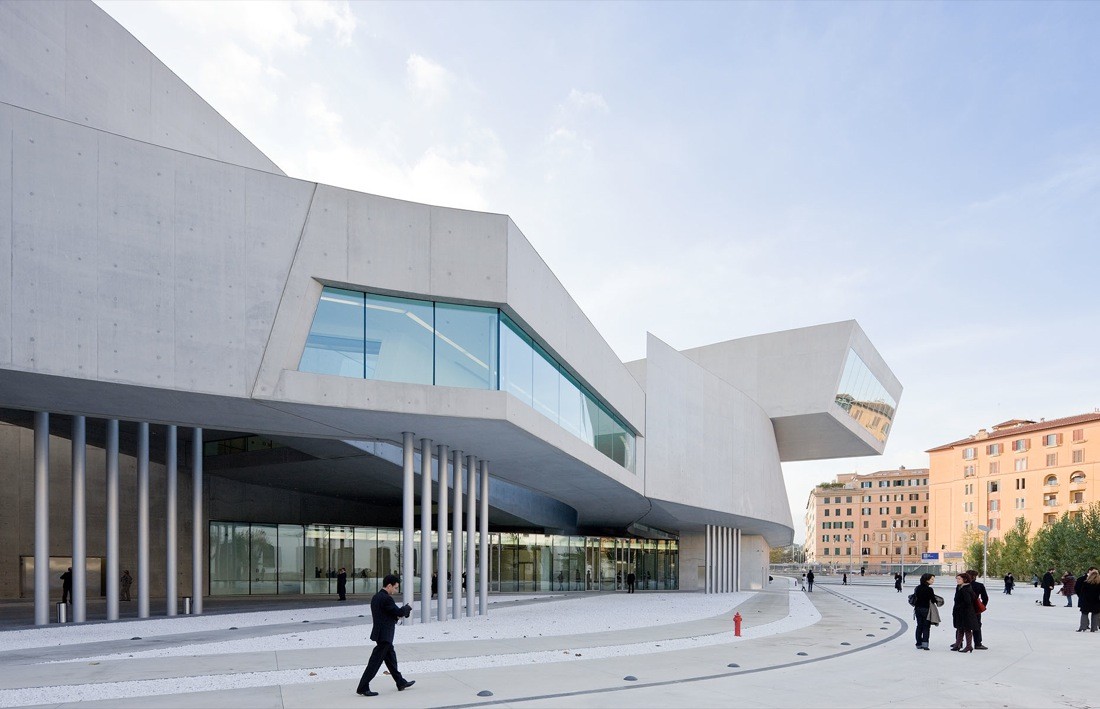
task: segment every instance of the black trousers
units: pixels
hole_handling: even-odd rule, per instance
[[[976,645],[982,645],[982,614],[975,614],[976,619],[976,623],[973,629],[973,638]]]
[[[1052,589],[1051,587],[1044,587],[1042,605],[1047,606],[1051,606],[1050,599]]]
[[[62,603],[66,603],[70,602],[72,593],[71,587],[67,586],[63,586]]]
[[[377,641],[356,691],[360,693],[368,690],[370,681],[374,678],[383,663],[399,688],[406,682],[398,670],[397,657],[392,642]]]

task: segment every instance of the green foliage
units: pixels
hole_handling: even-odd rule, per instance
[[[822,489],[828,489],[843,488],[845,483],[836,482],[822,482],[815,487]]]
[[[1035,568],[1031,560],[1030,525],[1024,517],[1018,517],[1012,529],[1005,533],[1003,540],[1004,544],[1000,559],[997,575],[1002,576],[1010,572],[1018,579],[1028,579]]]
[[[1030,570],[1040,576],[1049,568],[1054,567],[1059,574],[1067,570],[1077,576],[1090,566],[1100,564],[1100,503],[1094,503],[1074,517],[1065,512],[1055,522],[1043,525],[1030,542]]]

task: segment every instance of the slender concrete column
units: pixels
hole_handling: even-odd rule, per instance
[[[35,513],[35,562],[34,579],[35,625],[49,625],[49,579],[50,575],[49,562],[49,412],[35,411],[34,416]]]
[[[431,603],[432,550],[431,543],[432,517],[432,443],[430,439],[421,438],[421,513],[420,517],[421,539],[421,580],[420,585],[421,601],[420,614],[422,623],[428,623],[430,619]]]
[[[452,515],[452,546],[451,567],[452,619],[456,619],[461,615],[462,592],[461,576],[462,570],[463,536],[463,456],[461,451],[454,451],[452,493],[453,500]]]
[[[711,554],[711,543],[712,529],[711,525],[706,525],[705,530],[704,555],[704,568],[705,576],[704,593],[711,593],[711,565],[712,561]]]
[[[436,568],[437,572],[436,588],[437,598],[437,620],[444,621],[447,617],[447,601],[448,587],[446,569],[448,568],[449,552],[448,536],[449,490],[448,474],[449,468],[449,450],[447,445],[439,445],[437,449],[438,467],[438,475],[437,526],[439,537]]]
[[[86,587],[86,420],[84,416],[73,416],[71,432],[72,456],[72,546],[72,605],[74,622],[85,622],[87,618]]]
[[[472,617],[474,613],[476,574],[476,550],[475,546],[476,524],[476,499],[478,487],[476,458],[470,454],[466,459],[467,467],[467,481],[466,486],[467,494],[466,517],[466,578],[465,590],[466,598],[466,617]]]
[[[177,489],[178,485],[177,426],[169,424],[166,428],[166,520],[166,566],[165,570],[166,590],[166,616],[176,616],[178,604],[177,581]]]
[[[204,529],[203,524],[203,429],[196,426],[193,430],[192,445],[192,607],[193,614],[200,615],[203,610],[202,604],[204,587],[205,559],[203,548]]]
[[[489,583],[488,542],[488,526],[489,470],[488,461],[482,460],[480,464],[480,501],[479,524],[479,537],[478,541],[479,549],[478,569],[479,587],[479,615],[486,615]]]
[[[120,581],[119,564],[119,422],[116,418],[106,421],[106,581],[106,595],[107,617],[108,621],[119,620],[119,585]]]
[[[149,552],[149,423],[139,421],[137,435],[138,526],[137,534],[138,542],[138,576],[137,580],[138,602],[138,618],[149,618],[150,581]]]
[[[413,583],[414,543],[414,434],[410,432],[402,432],[403,466],[402,561],[401,582],[400,586],[403,603],[413,605],[415,591]],[[403,619],[402,623],[407,624],[410,619]]]

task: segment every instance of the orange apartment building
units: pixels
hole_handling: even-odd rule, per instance
[[[1016,518],[1023,517],[1030,523],[1033,534],[1041,525],[1055,521],[1064,512],[1074,515],[1089,504],[1098,500],[1096,478],[1100,471],[1100,411],[1040,422],[1015,419],[981,430],[965,439],[930,449],[929,473],[931,514],[929,531],[932,550],[962,551],[967,531],[987,524],[990,528],[990,539],[999,538],[1014,526]]]
[[[921,554],[929,550],[928,521],[929,506],[928,489],[928,469],[908,469],[902,468],[866,474],[849,473],[838,475],[835,482],[817,486],[809,494],[806,510],[806,562],[813,565],[856,570],[864,566],[868,573],[885,573],[897,571],[903,561],[907,568],[921,564]]]

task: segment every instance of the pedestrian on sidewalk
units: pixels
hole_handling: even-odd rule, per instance
[[[1041,582],[1043,590],[1042,606],[1054,606],[1050,601],[1051,593],[1055,585],[1054,569],[1052,566],[1044,575]]]
[[[1013,589],[1015,584],[1013,573],[1009,572],[1004,577],[1004,594],[1011,595]]]
[[[69,603],[72,595],[72,567],[68,567],[67,571],[60,575],[62,582],[62,603]]]
[[[842,585],[848,585],[848,576],[847,572],[844,572],[842,576]]]
[[[989,596],[985,585],[978,580],[978,575],[976,570],[969,570],[966,572],[970,581],[970,586],[976,597],[981,599],[983,605],[988,608],[989,602]],[[982,622],[984,614],[979,612],[975,616],[976,620],[973,632],[975,645],[973,646],[977,650],[984,650],[989,649],[983,643],[983,639]]]
[[[120,600],[125,601],[131,601],[130,589],[133,582],[133,579],[128,569],[124,571],[120,579]]]
[[[1072,603],[1076,580],[1072,573],[1067,569],[1061,580],[1062,584],[1060,594],[1065,596],[1067,600],[1066,607],[1072,607]]]
[[[894,584],[896,592],[900,593],[902,591],[902,587],[903,579],[901,573],[895,573],[894,578]]]
[[[394,574],[388,574],[383,579],[383,587],[374,596],[371,601],[371,610],[373,623],[370,640],[377,642],[355,692],[362,696],[377,696],[378,692],[372,691],[368,685],[374,677],[384,662],[399,691],[403,691],[415,684],[415,680],[411,681],[405,679],[398,670],[398,662],[393,643],[397,621],[402,617],[407,618],[411,615],[412,606],[407,603],[399,608],[393,598],[400,584],[400,577]]]
[[[957,585],[954,598],[952,613],[953,623],[956,633],[955,643],[950,646],[951,651],[972,652],[973,630],[976,624],[975,595],[970,587],[969,576],[965,571],[955,576]],[[962,645],[965,640],[965,647]]]
[[[1081,617],[1078,632],[1089,630],[1096,633],[1100,628],[1100,571],[1091,566],[1086,575],[1078,579],[1075,586],[1078,597],[1078,606]]]
[[[339,601],[346,601],[347,572],[345,567],[341,567],[338,571],[337,576],[337,583],[336,588]]]
[[[813,587],[815,575],[811,568],[806,575],[806,579],[808,587],[808,592],[813,592]]]
[[[934,606],[942,606],[944,602],[942,598],[935,594],[932,588],[935,578],[931,573],[925,573],[920,577],[920,581],[913,594],[914,616],[916,623],[915,639],[917,649],[930,650],[929,643],[930,629],[932,624],[939,624],[938,610],[933,618],[932,611]]]

